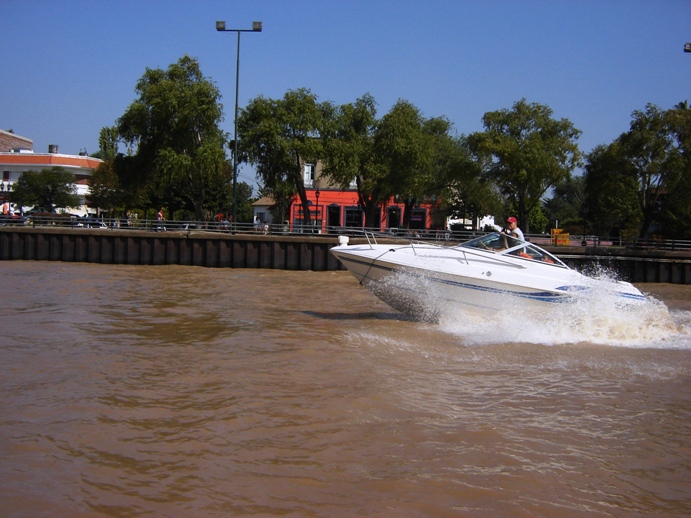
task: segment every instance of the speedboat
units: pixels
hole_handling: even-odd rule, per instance
[[[434,320],[444,307],[459,307],[481,311],[498,311],[509,306],[535,310],[545,309],[556,304],[572,301],[594,291],[611,293],[616,304],[638,304],[648,299],[629,282],[597,280],[570,268],[554,255],[530,242],[520,240],[502,233],[490,233],[455,246],[410,241],[403,244],[379,244],[374,234],[366,233],[367,243],[350,245],[348,236],[339,236],[339,245],[332,248],[331,253],[366,287],[385,302],[396,309],[417,317]]]

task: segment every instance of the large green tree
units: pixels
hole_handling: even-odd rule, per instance
[[[547,106],[535,103],[528,103],[523,99],[514,104],[512,108],[486,113],[483,117],[484,131],[470,136],[472,148],[483,160],[484,174],[496,184],[511,206],[515,207],[519,221],[525,232],[529,232],[529,215],[534,208],[539,206],[544,194],[558,182],[568,177],[580,161],[581,154],[576,142],[581,132],[567,119],[554,120],[552,110]]]
[[[101,163],[88,179],[89,191],[88,200],[93,205],[110,210],[112,217],[115,217],[116,209],[125,207],[127,198],[127,192],[120,185],[119,179],[113,167],[113,159]]]
[[[444,140],[441,145],[437,147],[437,156],[436,161],[439,165],[441,174],[438,178],[441,183],[439,191],[449,216],[456,218],[473,220],[473,226],[476,220],[488,214],[496,214],[502,212],[502,201],[494,184],[482,175],[482,169],[479,161],[475,160],[469,147],[467,136],[462,136],[448,140]]]
[[[543,201],[543,210],[548,219],[555,224],[560,221],[562,227],[578,224],[582,225],[584,216],[585,184],[585,176],[574,176],[565,179],[557,183],[554,187],[552,197]]]
[[[619,228],[633,237],[648,238],[654,233],[661,233],[669,237],[688,238],[691,234],[691,113],[687,103],[681,103],[671,109],[663,110],[649,103],[644,110],[633,111],[630,129],[609,145],[598,147],[589,154],[586,165],[586,197],[588,214],[594,225],[606,231]]]
[[[676,105],[673,110],[669,110],[666,114],[667,126],[675,142],[671,166],[678,170],[678,179],[673,189],[668,189],[668,198],[665,205],[665,209],[660,216],[660,224],[665,235],[671,238],[686,239],[691,239],[691,111],[687,100]]]
[[[358,193],[358,205],[365,215],[365,227],[377,227],[375,217],[378,206],[391,197],[392,193],[385,181],[387,171],[375,153],[374,138],[377,123],[376,114],[376,102],[371,95],[365,94],[353,103],[345,104],[338,107],[330,125],[325,128],[324,173],[343,189],[351,189],[354,182]]]
[[[343,189],[352,188],[354,183],[358,192],[358,202],[365,215],[365,227],[379,227],[380,222],[375,220],[379,209],[395,196],[405,204],[404,225],[408,226],[412,208],[422,200],[437,193],[441,184],[439,180],[442,150],[449,140],[450,122],[443,117],[425,119],[413,104],[400,99],[384,117],[377,121],[375,100],[371,95],[366,94],[352,103],[343,105],[338,108],[332,123],[325,134],[325,173]]]
[[[451,123],[444,117],[425,119],[417,108],[406,100],[399,100],[392,108],[377,124],[374,141],[374,152],[386,171],[385,185],[391,195],[397,195],[399,200],[404,203],[404,226],[408,227],[413,207],[427,197],[432,195],[441,164],[435,160],[449,134]]]
[[[239,157],[255,166],[257,174],[264,183],[264,192],[277,198],[297,195],[303,207],[309,207],[303,171],[305,164],[316,164],[322,157],[322,142],[321,137],[324,125],[331,116],[332,108],[330,103],[319,103],[316,96],[307,89],[298,89],[287,92],[282,99],[268,99],[261,96],[251,100],[247,107],[242,109],[238,119]],[[310,225],[312,215],[310,210],[303,211],[305,224]]]
[[[150,199],[174,201],[174,196],[184,196],[192,202],[197,220],[203,219],[207,191],[214,178],[223,174],[225,136],[218,125],[224,120],[219,90],[211,80],[203,76],[196,59],[184,56],[165,70],[148,68],[135,87],[139,97],[127,109],[117,122],[118,133],[125,143],[133,149],[133,156],[120,162],[120,172],[126,186],[133,190],[143,185],[150,193]]]
[[[636,174],[631,164],[624,159],[618,140],[611,144],[598,146],[588,154],[585,166],[584,185],[585,205],[584,210],[593,230],[601,235],[623,236],[632,231],[637,232],[640,222],[640,212],[638,208],[638,183],[636,179]]]
[[[81,203],[76,191],[75,176],[63,167],[55,166],[41,171],[28,171],[22,174],[15,184],[14,189],[10,194],[10,201],[22,207],[32,205],[46,212],[52,212],[57,208],[78,207]]]
[[[691,173],[691,111],[684,102],[666,111],[649,103],[643,111],[634,111],[629,131],[621,135],[618,140],[619,148],[625,161],[630,165],[630,171],[636,176],[638,201],[641,218],[639,238],[649,237],[653,223],[660,222],[662,215],[667,214],[668,219],[674,215],[668,213],[671,207],[688,207],[691,203],[689,195],[689,185]]]

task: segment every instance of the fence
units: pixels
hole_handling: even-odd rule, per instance
[[[462,242],[484,234],[484,232],[439,230],[419,230],[394,228],[382,230],[375,228],[349,227],[327,227],[320,229],[314,226],[284,223],[267,225],[263,224],[204,221],[164,221],[139,219],[81,217],[55,214],[57,215],[34,215],[26,217],[0,218],[0,226],[18,225],[17,226],[78,228],[94,228],[109,229],[114,231],[141,230],[156,232],[170,232],[174,231],[277,235],[347,235],[355,237],[364,236],[365,232],[372,232],[379,236],[453,243]],[[659,237],[650,240],[630,239],[605,239],[595,235],[566,235],[556,242],[551,234],[527,234],[525,239],[540,246],[594,247],[600,248],[615,247],[646,250],[679,251],[691,251],[691,240],[670,240]]]

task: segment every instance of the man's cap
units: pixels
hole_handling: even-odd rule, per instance
[[[507,218],[506,222],[509,223],[517,223],[517,219],[515,217],[511,216],[512,217]]]

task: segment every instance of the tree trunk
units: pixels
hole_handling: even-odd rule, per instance
[[[309,207],[305,188],[303,182],[298,182],[298,195],[300,199],[303,209],[303,224],[308,226],[311,225],[311,221],[312,211]]]
[[[195,215],[196,221],[203,221],[203,204],[198,201],[200,200],[195,199],[194,201],[193,199],[193,204],[195,212]]]
[[[648,238],[650,229],[653,219],[652,215],[646,214],[644,213],[643,221],[640,228],[639,235],[639,239],[643,240]]]
[[[376,218],[376,212],[377,204],[368,199],[365,209],[365,221],[364,226],[367,228],[376,228],[379,226],[375,220]]]
[[[408,198],[404,203],[403,226],[408,229],[410,228],[410,221],[412,214],[412,210],[418,200],[415,198]]]
[[[369,228],[375,227],[375,216],[377,204],[371,197],[366,197],[358,192],[358,204],[361,209],[365,215],[364,227]]]

